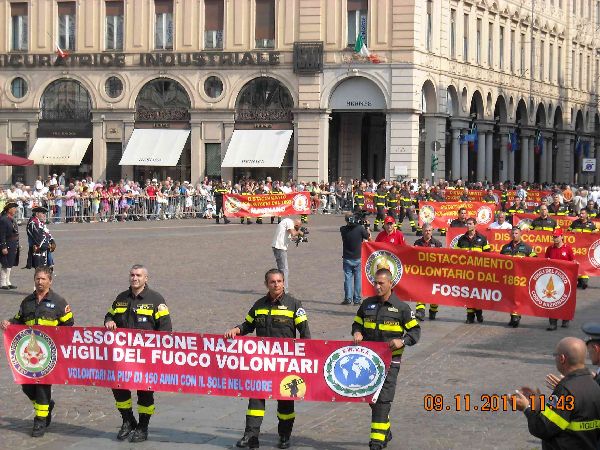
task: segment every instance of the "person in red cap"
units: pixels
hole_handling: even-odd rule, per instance
[[[403,233],[395,228],[395,219],[391,216],[387,216],[384,220],[384,229],[377,236],[375,241],[388,243],[399,246],[406,246]]]
[[[574,254],[572,249],[569,245],[564,243],[563,238],[563,231],[561,228],[557,228],[552,233],[554,244],[546,249],[545,256],[549,259],[553,259],[570,261],[574,261]],[[549,322],[548,331],[553,331],[557,329],[558,319],[549,318]],[[563,320],[561,326],[566,329],[569,325],[569,320]]]

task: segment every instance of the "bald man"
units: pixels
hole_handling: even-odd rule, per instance
[[[586,345],[583,340],[573,337],[565,337],[557,344],[554,355],[556,367],[563,377],[558,383],[545,405],[540,405],[536,398],[540,391],[524,387],[516,393],[515,400],[517,409],[524,412],[528,422],[528,427],[531,434],[541,439],[543,449],[597,449],[600,441],[600,387],[594,380],[589,370],[585,365],[586,353]]]

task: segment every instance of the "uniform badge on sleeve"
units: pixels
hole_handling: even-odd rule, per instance
[[[159,304],[157,308],[157,311],[168,311],[168,308],[166,304]]]
[[[303,308],[299,308],[296,312],[296,316],[300,317],[301,316],[306,316],[306,312]]]
[[[388,311],[391,312],[398,312],[399,310],[397,308],[393,307],[388,307]]]

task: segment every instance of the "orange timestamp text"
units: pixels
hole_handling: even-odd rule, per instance
[[[479,396],[474,396],[468,394],[457,394],[453,396],[448,396],[441,394],[426,394],[424,397],[424,410],[430,412],[459,412],[463,411],[467,412],[471,411],[492,412],[510,412],[517,411],[516,397],[510,394],[483,394]],[[547,398],[543,395],[531,395],[529,398],[531,404],[540,405],[537,409],[544,410],[546,407],[558,410],[571,411],[575,408],[575,401],[573,395],[559,396],[554,395]]]

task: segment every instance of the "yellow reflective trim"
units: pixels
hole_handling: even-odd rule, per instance
[[[109,314],[110,313],[114,315],[115,314],[121,314],[126,312],[127,311],[127,307],[119,307],[114,309],[109,310]]]
[[[381,441],[385,441],[386,437],[387,437],[386,434],[372,432],[371,434],[370,432],[370,439],[372,440]]]
[[[38,409],[36,412],[36,416],[42,418],[47,418],[49,414],[49,412],[48,410],[44,411]]]
[[[136,314],[141,315],[147,315],[152,316],[153,314],[153,310],[151,309],[147,309],[140,308],[136,309]]]
[[[164,316],[170,315],[169,314],[169,312],[167,308],[166,310],[158,311],[154,314],[154,318],[157,320]]]
[[[364,328],[373,329],[377,328],[376,327],[376,323],[374,322],[368,322],[364,323]]]
[[[247,416],[262,417],[264,417],[265,413],[265,411],[263,410],[252,410],[248,409],[246,413]]]
[[[154,414],[155,410],[155,405],[147,406],[143,406],[138,404],[138,412],[141,414],[146,414],[150,415]]]
[[[307,320],[307,316],[305,315],[297,317],[296,317],[294,321],[296,326],[303,322]]]
[[[357,315],[356,317],[355,315],[354,322],[355,322],[361,325],[363,325],[364,322],[362,318]]]
[[[259,309],[255,310],[255,316],[258,315],[267,315],[269,314],[269,310],[267,309]]]
[[[271,311],[271,315],[276,316],[284,316],[288,317],[293,318],[294,314],[294,311],[286,310],[282,310],[272,309]]]
[[[568,429],[569,422],[559,415],[552,409],[548,407],[544,409],[541,413],[541,415],[546,417],[549,421],[553,423],[557,426],[562,430]]]
[[[68,320],[73,318],[73,316],[72,312],[70,312],[61,317],[59,319],[60,322],[64,322],[68,321]]]
[[[412,319],[412,320],[405,324],[405,328],[408,329],[410,329],[418,325],[418,321],[416,319]]]
[[[253,316],[247,315],[245,319],[248,323],[252,324],[254,322],[254,318],[252,317]]]
[[[295,413],[285,414],[284,414],[277,412],[277,415],[278,419],[283,420],[290,420],[295,418],[296,417]]]
[[[403,348],[392,351],[392,356],[395,356],[402,355],[404,350],[404,346]]]
[[[383,331],[389,331],[402,332],[403,330],[402,326],[398,325],[391,325],[383,324],[379,324],[379,329]]]
[[[600,420],[591,420],[593,421],[579,422],[571,422],[567,427],[568,430],[573,431],[588,431],[600,428]]]
[[[35,319],[33,319],[31,320],[25,321],[25,325],[35,325]]]
[[[372,422],[371,424],[371,428],[376,430],[380,430],[387,431],[391,426],[391,422],[381,423]]]
[[[49,405],[45,404],[47,405],[36,403],[34,406],[34,408],[38,411],[48,411],[49,409]]]
[[[38,326],[39,325],[46,326],[55,326],[59,324],[58,320],[51,320],[39,318],[37,321]]]
[[[132,401],[133,400],[129,399],[128,400],[120,402],[118,401],[115,402],[117,409],[131,409],[132,407]]]

